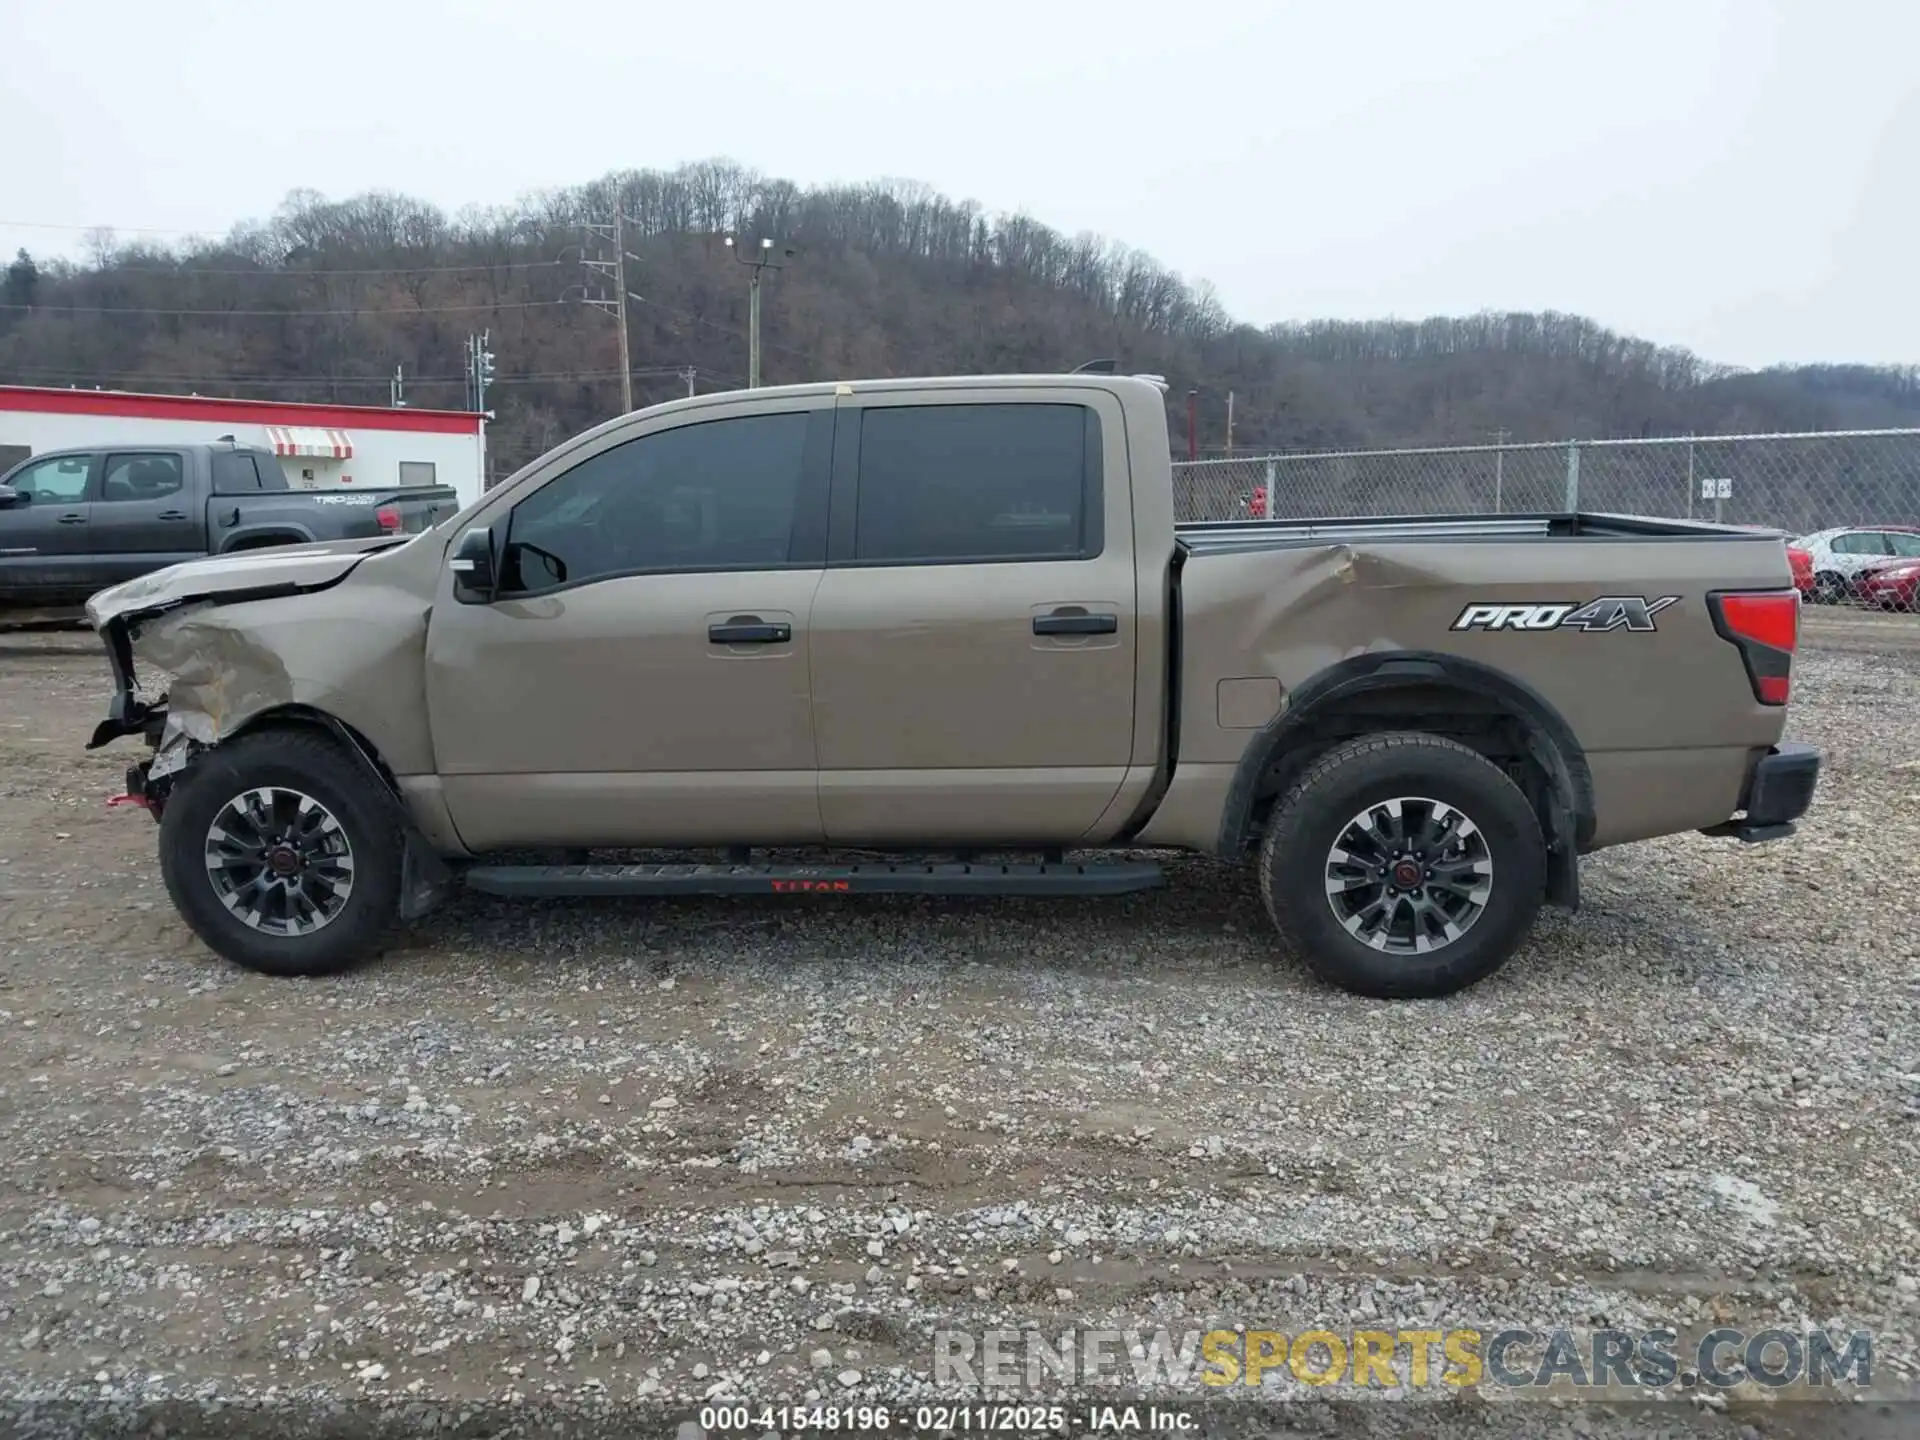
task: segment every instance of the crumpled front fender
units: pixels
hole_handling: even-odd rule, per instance
[[[210,604],[176,611],[142,627],[131,648],[138,662],[170,676],[167,694],[168,724],[202,745],[215,745],[254,716],[295,701],[295,686],[282,657],[245,628],[230,623],[219,607]]]

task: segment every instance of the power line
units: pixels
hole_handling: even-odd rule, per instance
[[[701,317],[636,295],[631,297],[639,303],[686,320],[739,338],[749,338],[747,332],[740,327]],[[762,341],[763,348],[775,350],[807,361],[825,370],[831,368],[815,354],[770,341]]]
[[[407,316],[424,314],[488,312],[559,307],[569,302],[550,300],[410,307],[367,307],[320,309],[174,309],[164,308],[91,306],[64,304],[42,305],[0,304],[0,311],[63,314],[80,313],[110,315],[134,315],[209,318],[235,317],[304,318],[344,317],[374,315]]]
[[[145,265],[115,264],[112,269],[93,273],[108,276],[126,273],[165,276],[192,275],[229,276],[269,279],[302,279],[312,277],[398,276],[489,272],[503,268],[531,269],[556,267],[566,262],[544,259],[510,259],[504,261],[463,265],[404,267],[325,268],[304,269]]]
[[[56,303],[40,305],[0,305],[0,312],[29,313],[124,315],[214,319],[226,317],[245,318],[349,317],[372,315],[409,315],[447,313],[467,313],[570,306],[577,301],[549,300],[465,305],[424,306],[411,308],[361,307],[316,310],[243,308],[217,310],[89,306]],[[630,292],[626,298],[673,317],[737,338],[751,339],[749,333],[740,327],[693,314]],[[449,273],[469,267],[447,267],[443,270],[351,270],[294,272],[204,271],[209,274],[272,274],[276,276],[432,273]],[[815,353],[765,339],[761,346],[805,361],[825,371],[832,368]],[[527,267],[573,265],[578,261],[543,261],[509,262]],[[147,266],[144,273],[164,274],[180,272]],[[589,299],[588,304],[610,304]],[[482,270],[494,267],[471,267]]]
[[[153,227],[124,225],[78,224],[0,219],[0,227],[78,232],[109,231],[122,231],[134,233],[185,235],[192,236],[211,235],[213,231],[202,229],[185,229],[174,227]]]
[[[44,388],[95,390],[95,384],[74,384],[78,381],[124,381],[133,383],[191,385],[232,385],[254,387],[390,386],[392,376],[282,376],[189,374],[144,372],[54,371],[30,367],[22,375],[42,378]],[[619,379],[619,370],[544,372],[492,378],[488,385],[575,383]],[[739,375],[695,366],[637,368],[630,373],[637,378],[684,379],[690,370],[698,375],[739,384]],[[406,375],[407,385],[448,385],[466,383],[467,375]],[[1,383],[34,384],[35,380],[19,378]]]
[[[185,372],[137,370],[110,371],[29,365],[24,371],[73,381],[112,379],[159,379],[205,381],[281,381],[313,378],[285,374]],[[617,378],[618,369],[591,372],[573,371],[528,372],[515,378],[530,380],[574,378],[581,375],[603,375]],[[704,367],[657,366],[636,368],[631,372],[637,375],[678,375],[688,368],[697,368],[701,374],[724,374]],[[410,373],[407,380],[426,382],[462,380],[464,374],[424,374]],[[321,377],[330,380],[358,379],[385,383],[392,377],[383,375],[329,376]]]

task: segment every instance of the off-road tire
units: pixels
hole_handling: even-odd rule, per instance
[[[1386,733],[1343,742],[1316,759],[1273,807],[1258,860],[1258,882],[1267,911],[1283,939],[1320,978],[1352,992],[1378,998],[1433,998],[1456,992],[1490,975],[1508,959],[1527,932],[1545,896],[1546,854],[1538,819],[1525,796],[1507,775],[1478,753],[1449,739],[1421,733]],[[1400,796],[1422,796],[1445,802],[1470,818],[1484,836],[1494,865],[1489,895],[1476,921],[1458,938],[1424,955],[1378,951],[1345,930],[1328,902],[1325,883],[1328,852],[1351,818],[1370,804]]]
[[[283,727],[242,735],[205,753],[176,782],[166,800],[160,827],[159,850],[163,877],[172,902],[193,931],[216,953],[246,968],[279,977],[307,977],[338,973],[376,954],[397,921],[404,840],[392,797],[381,793],[363,763],[322,732]],[[353,884],[339,912],[316,931],[296,936],[262,933],[234,916],[216,893],[205,859],[208,829],[229,801],[248,790],[265,786],[290,788],[312,797],[337,820],[353,850]]]

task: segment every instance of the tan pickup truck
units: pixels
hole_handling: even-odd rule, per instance
[[[128,771],[128,797],[158,817],[161,869],[181,915],[222,956],[277,975],[328,973],[376,952],[396,920],[421,916],[454,884],[501,896],[926,893],[1033,896],[1102,895],[1157,885],[1156,849],[1249,859],[1273,922],[1317,973],[1368,995],[1438,996],[1488,975],[1516,948],[1542,901],[1575,906],[1582,852],[1679,831],[1758,840],[1787,835],[1813,798],[1818,754],[1781,741],[1799,613],[1781,536],[1676,522],[1586,514],[1175,525],[1163,390],[1149,379],[1077,375],[849,382],[700,397],[621,417],[564,444],[429,533],[186,563],[100,592],[88,608],[112,658],[117,693],[91,744],[144,734],[154,754]]]

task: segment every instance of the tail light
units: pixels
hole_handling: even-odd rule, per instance
[[[1757,592],[1713,592],[1707,598],[1716,632],[1740,649],[1755,697],[1765,705],[1785,705],[1789,699],[1792,661],[1797,642],[1801,599],[1797,590]]]
[[[403,521],[400,509],[391,505],[377,508],[375,514],[376,521],[383,533],[390,534],[398,533],[402,529]]]

